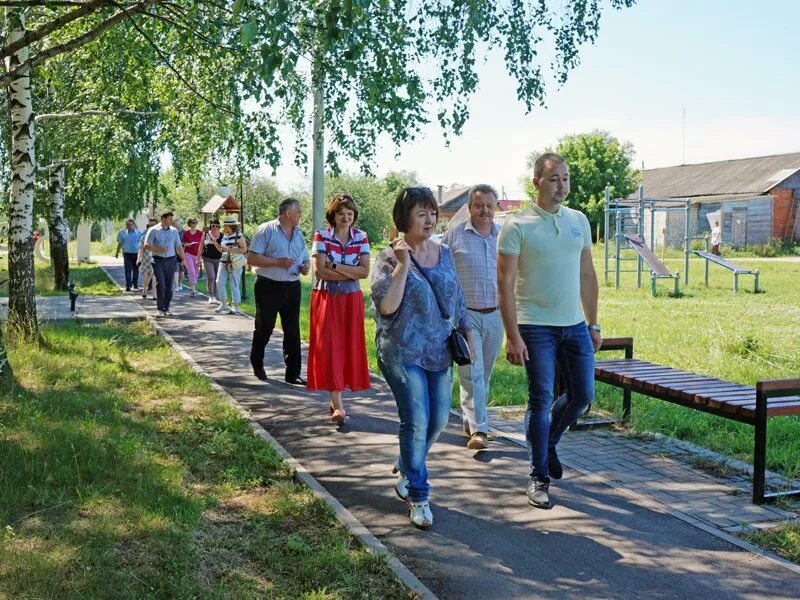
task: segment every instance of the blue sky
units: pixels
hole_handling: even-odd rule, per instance
[[[547,105],[526,115],[523,106],[515,98],[514,83],[506,74],[501,60],[494,56],[480,69],[481,87],[470,103],[471,117],[462,135],[446,147],[441,133],[435,125],[425,129],[414,143],[401,147],[399,159],[388,139],[376,159],[377,174],[400,169],[414,170],[426,185],[486,182],[505,189],[510,198],[521,197],[520,181],[528,152],[555,144],[561,136],[603,128],[635,146],[637,168],[643,162],[647,168],[683,163],[682,113],[686,111],[685,158],[690,163],[800,151],[800,80],[796,73],[797,43],[796,28],[800,20],[800,0],[642,0],[628,10],[604,12],[597,44],[583,48],[582,62],[560,90],[550,81]],[[310,175],[286,165],[278,170],[278,183],[287,188],[308,187]],[[287,152],[283,164],[291,166],[291,155]]]

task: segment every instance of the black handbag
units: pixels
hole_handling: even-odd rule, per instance
[[[448,338],[448,347],[451,353],[452,359],[457,365],[462,366],[472,364],[472,360],[470,352],[469,346],[463,333],[457,328],[452,328],[451,332]],[[435,287],[429,278],[411,252],[409,250],[409,255],[413,263],[422,277],[427,281],[430,286],[439,309],[444,320],[450,322],[450,318],[441,301]]]

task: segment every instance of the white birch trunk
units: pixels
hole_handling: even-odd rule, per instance
[[[38,336],[38,327],[35,298],[32,226],[34,184],[36,169],[34,146],[35,139],[30,80],[27,72],[10,83],[7,92],[10,118],[11,156],[11,188],[8,219],[9,223],[9,296],[8,325],[16,332],[27,338]],[[25,35],[24,8],[6,7],[6,43],[13,43]],[[10,70],[27,61],[29,56],[29,48],[25,47],[6,59],[6,69]]]
[[[49,168],[49,183],[50,213],[49,218],[50,258],[54,273],[54,286],[56,290],[67,291],[69,282],[68,233],[64,216],[64,200],[65,164],[57,162]]]

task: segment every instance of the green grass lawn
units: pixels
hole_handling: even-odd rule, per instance
[[[289,469],[269,445],[254,434],[246,421],[142,322],[129,324],[71,325],[43,328],[44,344],[11,346],[9,354],[16,376],[15,388],[0,398],[0,598],[305,598],[309,599],[406,598],[406,593],[384,561],[360,548],[337,523],[328,507],[295,481]]]
[[[643,276],[643,287],[637,290],[635,273],[624,274],[618,289],[603,284],[602,248],[597,248],[595,264],[601,281],[600,317],[605,337],[632,336],[635,340],[635,357],[749,385],[763,379],[800,376],[800,262],[764,259],[747,262],[748,266],[760,269],[762,294],[753,295],[749,278],[741,277],[741,292],[733,294],[731,273],[719,267],[711,267],[709,286],[703,284],[703,263],[695,258],[690,265],[690,287],[681,286],[682,295],[677,298],[669,297],[670,284],[660,284],[658,296],[652,297],[647,276]],[[752,461],[753,432],[751,427],[660,401],[636,395],[631,426],[634,431],[658,431],[746,461]],[[800,417],[783,417],[769,420],[768,467],[792,477],[800,477]],[[507,363],[502,350],[494,372],[490,396],[492,405],[518,405],[526,402],[527,389],[523,369]],[[598,384],[598,406],[621,415],[621,391]],[[303,306],[301,310],[301,329],[305,340],[308,335],[310,290],[309,277],[303,280]],[[367,317],[365,329],[370,370],[377,371],[374,341],[374,321]],[[254,315],[252,286],[255,275],[248,273],[248,301],[242,304],[243,310]],[[669,269],[683,271],[683,261],[678,258],[665,260]],[[368,281],[362,281],[366,308],[369,313]]]

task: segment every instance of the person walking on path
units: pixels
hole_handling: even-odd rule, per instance
[[[602,342],[597,316],[598,284],[591,253],[592,240],[589,222],[582,212],[562,206],[570,191],[569,168],[562,156],[546,152],[534,164],[533,183],[537,193],[535,202],[528,208],[509,217],[502,227],[498,241],[498,288],[501,313],[505,328],[507,358],[513,364],[526,366],[529,395],[525,418],[526,438],[530,461],[530,479],[527,490],[528,502],[535,507],[550,508],[549,480],[562,478],[562,467],[555,449],[562,435],[583,413],[594,398],[594,354]],[[554,388],[557,362],[566,380],[567,392],[554,403]]]
[[[503,340],[503,327],[499,309],[497,291],[497,239],[500,228],[493,222],[497,199],[497,193],[490,185],[481,184],[473,187],[468,194],[469,219],[448,230],[441,241],[453,252],[458,279],[464,294],[469,322],[474,338],[476,351],[472,364],[457,367],[460,386],[460,399],[463,416],[463,429],[470,438],[467,444],[468,449],[479,450],[489,446],[487,406],[491,375]]]
[[[202,255],[203,259],[203,263],[206,273],[206,278],[209,298],[207,303],[212,304],[218,300],[218,296],[216,280],[222,253],[217,248],[215,244],[220,238],[220,221],[214,218],[210,223],[209,230],[204,234]]]
[[[430,189],[414,187],[402,189],[393,207],[393,222],[404,237],[378,255],[371,282],[373,309],[376,322],[376,344],[378,365],[393,393],[399,413],[399,456],[392,471],[400,474],[394,488],[398,496],[409,503],[410,521],[418,528],[429,528],[434,521],[429,502],[430,490],[426,460],[428,452],[448,422],[452,384],[452,356],[447,343],[454,326],[463,330],[474,349],[462,291],[458,283],[452,251],[430,239],[437,223],[438,207]],[[451,319],[446,321],[441,312],[447,312]],[[445,309],[440,311],[437,294]]]
[[[125,227],[118,232],[117,239],[118,244],[114,255],[118,259],[120,250],[123,252],[123,256],[126,285],[126,291],[131,291],[131,289],[138,289],[139,273],[139,269],[137,263],[138,252],[141,238],[143,234],[136,227],[135,221],[132,218],[125,221]]]
[[[313,247],[314,268],[316,277],[311,303],[311,320],[307,372],[307,389],[311,391],[323,390],[330,392],[330,411],[332,421],[342,424],[347,415],[342,402],[342,392],[346,389],[356,392],[370,389],[370,378],[367,361],[364,328],[364,303],[359,281],[369,275],[370,249],[367,233],[354,227],[359,213],[356,203],[348,194],[338,194],[332,198],[327,207],[325,217],[330,226],[315,232]]]
[[[241,300],[241,275],[244,267],[247,263],[247,244],[244,236],[239,230],[240,224],[235,216],[230,215],[223,218],[223,234],[220,240],[213,242],[216,248],[221,254],[221,258],[217,275],[216,288],[220,303],[219,307],[214,311],[218,313],[228,313],[236,315],[242,314],[239,308]],[[230,281],[231,299],[231,306],[227,302],[227,296],[226,285]]]
[[[300,276],[309,274],[310,260],[304,237],[299,228],[299,224],[302,213],[299,201],[288,197],[280,204],[278,218],[260,225],[254,236],[248,257],[249,264],[253,266],[257,277],[254,287],[256,307],[255,327],[252,342],[250,360],[255,376],[263,381],[267,379],[263,364],[265,349],[273,331],[277,316],[280,315],[283,331],[283,351],[286,368],[285,381],[290,384],[306,386],[307,382],[301,376],[301,345],[299,319],[301,296]]]
[[[161,222],[147,230],[144,248],[152,253],[153,261],[153,270],[157,280],[157,316],[171,316],[170,307],[173,294],[173,283],[179,260],[185,263],[184,252],[180,237],[177,231],[172,225],[173,213],[168,211],[161,215]]]
[[[197,221],[191,217],[187,222],[188,228],[182,235],[182,242],[185,254],[187,275],[189,280],[191,297],[196,295],[196,287],[199,273],[200,247],[203,235],[203,232],[197,228]]]
[[[141,293],[142,298],[146,300],[148,288],[152,285],[152,299],[156,300],[157,288],[157,283],[153,269],[153,258],[151,252],[145,248],[145,235],[141,235],[139,249],[137,257],[137,263],[142,282]],[[155,218],[149,217],[147,225],[147,229],[155,226],[157,222]]]
[[[715,221],[712,229],[711,230],[711,253],[717,256],[721,256],[720,247],[722,239],[722,232],[721,227],[719,221]]]
[[[174,292],[182,293],[182,284],[184,273],[186,269],[185,262],[178,265],[174,276]],[[185,230],[180,219],[174,219],[174,226],[177,231],[179,237],[182,241]]]

